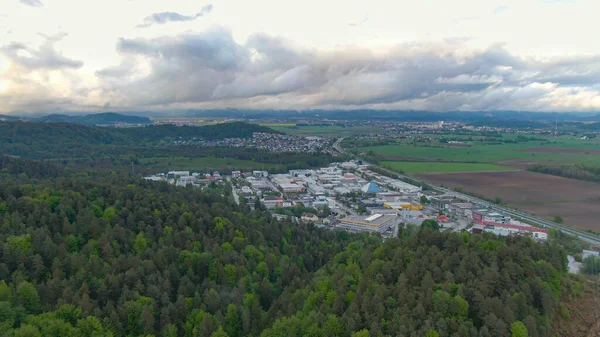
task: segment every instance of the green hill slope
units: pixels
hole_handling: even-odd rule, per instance
[[[100,152],[108,154],[117,152],[116,146],[121,152],[126,148],[152,147],[159,146],[159,141],[181,139],[202,139],[211,140],[236,137],[241,138],[251,137],[254,132],[265,132],[276,133],[276,131],[263,126],[238,122],[221,124],[199,127],[166,125],[125,128],[107,128],[70,123],[43,123],[12,121],[0,121],[0,149],[5,154],[35,158],[56,158],[75,157]]]
[[[31,119],[30,122],[39,123],[73,123],[93,126],[94,125],[115,125],[120,123],[137,124],[150,124],[151,120],[146,117],[131,116],[114,113],[97,113],[99,114],[94,114],[73,116],[60,114],[53,114],[38,118]]]

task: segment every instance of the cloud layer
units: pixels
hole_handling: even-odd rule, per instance
[[[42,106],[55,108],[76,109],[85,106],[100,109],[135,109],[238,108],[290,109],[331,108],[347,109],[362,108],[385,109],[466,110],[592,111],[600,109],[600,56],[570,57],[543,59],[514,56],[499,44],[482,49],[469,48],[466,41],[461,39],[416,43],[405,43],[381,50],[348,47],[325,51],[295,46],[288,41],[265,34],[254,34],[244,44],[236,43],[228,29],[218,27],[201,33],[193,33],[149,39],[119,39],[116,46],[123,62],[97,72],[92,85],[76,75],[82,63],[62,55],[54,49],[54,43],[61,37],[51,37],[37,50],[15,42],[2,47],[0,53],[9,59],[12,65],[8,73],[11,84],[8,90],[0,91],[0,100],[7,100],[20,92],[23,99],[12,99],[10,106],[13,110],[38,109]]]
[[[164,12],[154,13],[151,15],[144,18],[143,23],[137,26],[139,28],[146,28],[151,26],[155,24],[164,24],[172,22],[179,22],[192,21],[210,13],[213,7],[211,3],[202,8],[200,12],[190,16],[184,15],[174,12]],[[27,0],[30,1],[39,1],[37,0]]]
[[[20,0],[20,4],[21,3],[28,6],[35,7],[43,7],[43,2],[42,4],[41,0]]]

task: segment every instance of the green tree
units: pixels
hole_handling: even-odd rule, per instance
[[[224,331],[222,326],[218,326],[220,327],[214,332],[209,336],[211,337],[231,337]]]
[[[599,258],[595,256],[589,256],[583,260],[583,265],[582,272],[589,275],[596,275],[600,274],[600,258]]]
[[[28,313],[38,313],[40,306],[40,298],[37,290],[35,286],[27,281],[22,281],[17,287],[17,291],[16,291],[18,303],[26,309]]]
[[[359,331],[358,331],[352,334],[351,337],[369,337],[371,336],[368,330],[364,329]]]
[[[237,337],[241,336],[242,324],[241,320],[238,313],[237,307],[233,304],[229,304],[227,308],[227,312],[225,318],[225,330],[227,334],[231,337]]]
[[[439,333],[435,330],[431,329],[425,334],[425,337],[440,337]]]
[[[111,206],[111,207],[106,208],[104,212],[103,213],[103,217],[105,220],[110,221],[117,216],[117,213],[116,208]]]
[[[40,330],[35,326],[27,324],[25,324],[20,327],[14,331],[13,335],[15,336],[13,337],[40,337],[42,336]]]
[[[237,270],[236,266],[229,264],[228,264],[224,266],[224,273],[225,281],[232,286],[236,284],[237,280]]]
[[[553,221],[559,224],[560,224],[564,223],[564,219],[560,216],[554,216]]]
[[[452,301],[450,306],[452,314],[463,318],[467,318],[469,309],[469,305],[467,301],[457,294],[458,295],[455,295]]]
[[[5,301],[10,302],[10,301],[12,297],[12,293],[11,289],[6,282],[7,281],[1,280],[0,283],[0,301]]]
[[[344,328],[339,319],[336,315],[330,314],[329,314],[324,324],[323,325],[323,331],[326,337],[327,336],[342,336],[344,331]]]
[[[163,329],[162,334],[163,337],[177,337],[178,335],[178,331],[177,326],[176,326],[173,324],[169,324]]]
[[[432,219],[428,219],[423,221],[420,227],[421,227],[421,229],[429,228],[435,231],[439,231],[440,227],[436,220]]]
[[[136,252],[138,255],[143,253],[146,249],[148,244],[143,232],[139,232],[141,233],[138,233],[135,239],[134,248]]]
[[[526,327],[523,323],[519,321],[516,321],[511,324],[510,328],[511,332],[511,337],[529,337],[528,331]]]

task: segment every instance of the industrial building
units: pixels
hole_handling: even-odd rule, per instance
[[[592,257],[600,258],[600,251],[584,250],[583,249],[582,255],[582,259],[586,260],[585,259],[587,258]]]
[[[387,202],[383,203],[383,206],[390,209],[398,210],[402,209],[415,210],[422,210],[423,206],[422,205],[415,202],[405,201],[396,201],[394,202]]]
[[[512,224],[497,223],[483,222],[484,227],[483,232],[493,233],[500,236],[523,235],[531,235],[535,239],[542,241],[546,241],[548,236],[548,230],[546,229],[529,226],[514,225]]]
[[[367,216],[351,216],[341,219],[341,220],[337,227],[350,231],[361,232],[376,232],[383,233],[389,230],[392,225],[397,225],[401,222],[401,218],[394,214],[374,214]]]
[[[486,222],[510,224],[512,220],[510,216],[487,210],[488,209],[482,209],[478,210],[472,210],[471,212],[473,221],[478,222],[476,223]]]
[[[176,181],[176,186],[192,186],[197,184],[197,177],[193,176],[180,176]]]
[[[266,208],[271,209],[278,208],[282,208],[284,203],[284,199],[282,197],[270,196],[265,196],[261,201],[265,206]]]
[[[190,176],[190,171],[169,171],[167,174],[167,179],[177,179],[175,178],[186,176]]]
[[[375,194],[383,192],[383,190],[373,181],[371,181],[365,185],[361,188],[361,191],[366,194]]]

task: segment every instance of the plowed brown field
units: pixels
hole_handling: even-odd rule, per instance
[[[525,171],[501,171],[497,172],[443,173],[420,174],[416,176],[431,183],[451,188],[462,187],[465,191],[492,198],[498,197],[515,208],[525,211],[550,219],[557,215],[562,216],[567,224],[577,227],[600,231],[600,184]]]

